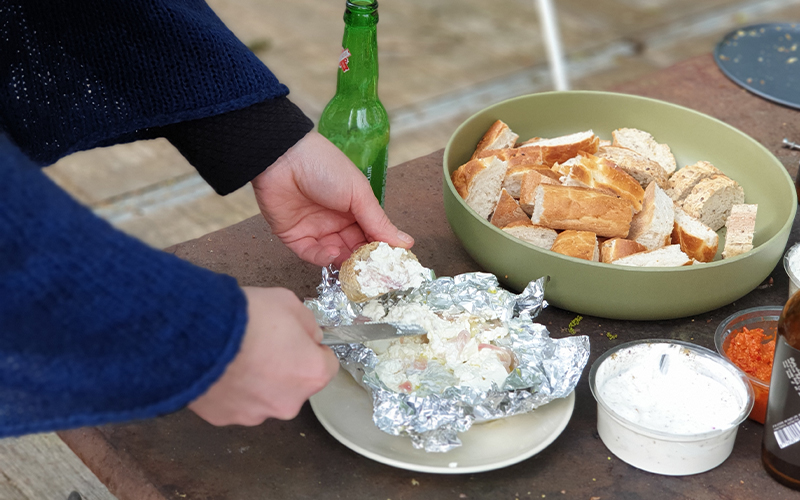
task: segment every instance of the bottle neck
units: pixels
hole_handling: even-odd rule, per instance
[[[378,14],[377,9],[378,5],[376,0],[348,0],[344,16],[345,28],[342,44],[342,53],[340,57],[337,81],[337,94],[354,94],[364,98],[377,98],[378,66],[377,33]]]

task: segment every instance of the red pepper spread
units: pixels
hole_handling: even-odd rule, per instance
[[[766,336],[762,328],[748,329],[744,326],[741,331],[737,331],[730,334],[726,355],[738,367],[748,374],[765,382],[770,382],[775,346],[774,336]]]

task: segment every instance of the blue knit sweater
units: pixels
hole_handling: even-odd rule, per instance
[[[137,139],[141,130],[214,115],[286,95],[288,91],[200,0],[19,0],[0,3],[0,437],[149,417],[180,409],[207,389],[220,376],[237,351],[246,323],[246,300],[233,278],[203,270],[116,231],[49,181],[39,168],[75,151]]]

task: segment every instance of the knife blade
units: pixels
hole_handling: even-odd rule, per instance
[[[381,323],[367,323],[347,325],[331,326],[321,326],[323,333],[322,345],[328,345],[341,344],[360,343],[377,340],[391,339],[395,339],[402,336],[422,335],[428,333],[421,326],[413,324]]]

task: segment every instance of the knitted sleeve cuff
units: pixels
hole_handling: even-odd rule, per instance
[[[243,109],[204,118],[182,122],[153,130],[154,135],[161,135],[169,140],[218,194],[223,195],[230,193],[243,186],[263,171],[315,127],[313,122],[285,96],[261,102]]]

